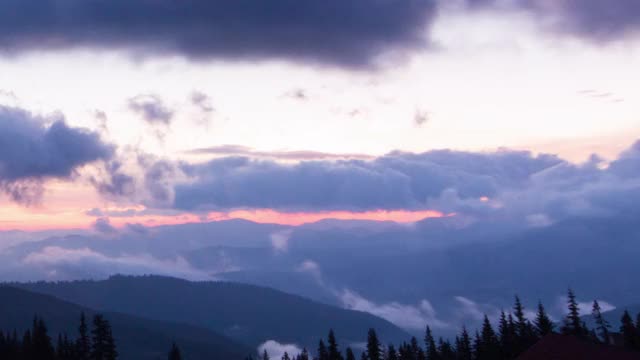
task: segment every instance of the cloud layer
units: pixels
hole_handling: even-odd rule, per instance
[[[0,4],[0,48],[12,51],[57,49],[78,47],[117,48],[159,53],[181,54],[191,58],[279,58],[348,65],[368,64],[371,58],[388,49],[420,46],[425,44],[422,36],[435,12],[435,2],[431,0],[410,0],[394,1],[378,0],[330,1],[262,0],[191,0],[185,1],[151,0],[8,0]]]
[[[8,193],[13,200],[20,202],[28,202],[36,200],[41,192],[40,186],[43,180],[51,178],[69,179],[78,168],[98,160],[106,160],[111,158],[114,151],[113,147],[102,142],[98,134],[83,129],[69,127],[62,116],[43,118],[20,109],[0,106],[0,189]]]

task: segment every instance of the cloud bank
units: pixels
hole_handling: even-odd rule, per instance
[[[7,0],[0,5],[0,48],[10,52],[33,50],[64,49],[81,47],[125,49],[140,53],[177,54],[196,59],[219,58],[240,58],[249,59],[276,58],[355,66],[367,65],[373,57],[387,50],[421,46],[425,44],[423,35],[435,14],[435,0],[412,0],[390,1],[385,0],[321,1],[271,0],[191,0],[183,1],[161,0]]]
[[[0,106],[0,191],[4,191],[15,201],[23,203],[38,201],[42,191],[42,181],[49,179],[70,179],[78,168],[99,160],[108,160],[113,156],[114,148],[101,140],[98,134],[84,129],[69,127],[62,116],[42,117],[30,113],[22,109]]]

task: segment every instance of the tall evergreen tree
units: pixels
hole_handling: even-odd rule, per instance
[[[345,360],[356,360],[355,355],[350,347],[347,347],[345,351]]]
[[[426,360],[426,355],[421,347],[419,346],[418,341],[415,337],[412,337],[410,343],[410,352],[412,359],[419,360]]]
[[[78,360],[89,360],[90,358],[91,345],[89,336],[88,329],[84,312],[82,312],[80,318],[80,324],[78,330],[78,337],[76,341],[76,351]]]
[[[36,317],[33,322],[33,326],[31,334],[32,350],[33,358],[40,360],[51,360],[55,359],[55,350],[51,342],[51,339],[48,334],[47,328],[44,322],[41,318]]]
[[[328,360],[343,360],[343,358],[338,346],[335,336],[334,332],[332,329],[329,331],[328,338]]]
[[[291,358],[289,356],[288,352],[285,351],[282,357],[281,356],[281,360],[291,360]]]
[[[596,340],[600,339],[599,340],[606,344],[610,343],[609,342],[609,333],[610,325],[602,315],[600,306],[597,300],[594,300],[592,308],[592,315],[595,321],[596,325]]]
[[[442,360],[455,360],[455,353],[453,349],[453,348],[449,342],[444,340],[441,338],[439,338],[438,345],[438,351]]]
[[[382,357],[381,344],[375,331],[372,327],[368,332],[367,343],[367,356],[369,360],[383,360]]]
[[[168,354],[168,360],[182,360],[182,357],[181,352],[179,348],[176,344],[175,341],[172,345],[170,350]]]
[[[309,360],[309,354],[306,348],[303,348],[302,352],[296,357],[296,360]]]
[[[514,308],[514,312],[516,323],[516,337],[515,346],[513,355],[517,355],[521,353],[525,350],[529,348],[535,341],[535,332],[533,327],[530,321],[526,319],[524,312],[524,307],[521,302],[518,296],[516,294],[515,299]]]
[[[427,326],[425,335],[426,355],[426,359],[429,360],[440,360],[440,358],[437,346],[431,330],[429,326]]]
[[[262,356],[262,360],[270,360],[270,358],[266,349],[264,349],[263,352]]]
[[[459,341],[456,345],[457,360],[472,360],[472,351],[471,340],[469,335],[465,326],[463,326]]]
[[[554,332],[554,328],[555,326],[547,314],[544,307],[541,302],[538,302],[538,306],[535,321],[534,319],[535,331],[538,337],[541,338],[545,336]]]
[[[516,338],[515,327],[510,325],[507,319],[507,317],[504,311],[501,311],[498,328],[499,334],[499,338],[501,350],[502,357],[508,359],[513,358],[516,352],[515,348]]]
[[[640,349],[638,338],[638,330],[634,324],[629,312],[625,310],[621,319],[621,324],[620,331],[623,336],[624,346],[631,349]]]
[[[322,339],[319,341],[318,350],[318,360],[329,360],[329,354],[325,344],[323,340]]]
[[[568,291],[567,306],[568,304],[568,314],[566,315],[562,329],[562,333],[567,335],[571,335],[583,338],[587,337],[589,331],[585,328],[580,316],[579,307],[574,293],[571,288]]]
[[[480,357],[476,360],[492,360],[500,358],[500,346],[498,338],[486,314],[485,314],[482,326],[481,333],[481,338]]]
[[[389,344],[387,350],[387,355],[386,360],[399,360],[398,358],[398,354],[393,344]]]
[[[93,323],[93,328],[91,332],[92,336],[91,357],[92,360],[115,360],[118,355],[110,324],[102,315],[98,314],[94,316]]]

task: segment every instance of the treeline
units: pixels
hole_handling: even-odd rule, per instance
[[[427,325],[423,345],[414,337],[409,341],[396,346],[392,344],[385,346],[381,343],[374,329],[369,329],[366,347],[360,356],[360,360],[507,360],[516,358],[538,341],[547,335],[557,333],[574,336],[586,341],[611,346],[621,346],[636,351],[640,350],[640,313],[637,317],[635,323],[629,313],[625,310],[618,333],[614,333],[609,323],[604,318],[597,300],[593,302],[592,315],[595,322],[595,328],[590,329],[582,319],[576,297],[572,290],[569,290],[567,300],[567,314],[558,328],[548,315],[542,303],[538,303],[536,315],[532,321],[526,318],[524,307],[517,295],[511,312],[501,312],[495,329],[486,313],[480,329],[471,334],[464,325],[453,342],[440,337],[436,340],[430,328]],[[352,348],[347,347],[343,354],[340,350],[334,333],[331,329],[326,342],[320,339],[316,355],[312,357],[306,349],[292,357],[286,352],[280,360],[357,360]],[[264,351],[260,360],[271,360],[268,353]],[[613,339],[621,339],[620,344]]]
[[[31,328],[19,336],[16,330],[4,333],[0,330],[0,359],[7,360],[116,360],[118,355],[110,324],[102,315],[94,315],[90,332],[86,321],[84,313],[81,313],[77,337],[73,340],[66,334],[59,334],[55,347],[49,334],[44,319],[35,316]]]

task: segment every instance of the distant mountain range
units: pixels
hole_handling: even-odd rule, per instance
[[[636,281],[640,275],[640,230],[635,214],[614,217],[573,217],[553,223],[531,225],[506,222],[495,219],[476,221],[456,217],[428,219],[411,224],[384,222],[328,220],[296,227],[236,220],[145,228],[126,228],[113,235],[88,234],[56,236],[36,241],[21,242],[0,251],[0,280],[9,281],[103,279],[117,273],[134,275],[157,274],[196,280],[221,280],[270,287],[287,293],[299,295],[328,305],[365,311],[386,319],[416,335],[421,335],[425,325],[430,324],[444,335],[459,328],[460,323],[475,326],[485,313],[496,316],[502,308],[509,309],[516,293],[530,311],[540,299],[555,318],[561,318],[564,307],[563,298],[568,287],[574,288],[580,302],[602,300],[617,307],[640,302]],[[211,328],[252,344],[265,336],[255,329],[239,329],[230,321]],[[301,336],[287,338],[307,342],[308,338]]]
[[[243,359],[247,356],[255,353],[255,349],[239,343],[206,328],[177,323],[151,320],[125,314],[101,311],[112,326],[118,350],[121,360],[156,360],[165,359],[173,341],[179,344],[186,358],[197,360],[214,359]],[[17,331],[20,335],[29,328],[35,315],[44,319],[49,330],[49,335],[55,340],[58,334],[67,333],[72,339],[77,335],[80,316],[83,311],[89,320],[97,311],[93,309],[64,301],[49,295],[40,294],[9,286],[0,286],[0,328],[4,331]]]
[[[396,342],[409,339],[407,333],[391,323],[367,313],[342,309],[264,287],[224,282],[191,282],[168,277],[152,276],[135,277],[127,276],[113,276],[107,280],[99,281],[47,282],[12,284],[23,289],[53,296],[66,301],[102,311],[130,314],[159,321],[177,322],[211,330],[240,342],[254,349],[260,344],[269,340],[275,340],[281,343],[291,343],[315,348],[319,339],[324,338],[330,329],[334,329],[341,342],[346,344],[363,342],[366,338],[366,330],[374,327],[383,340]]]

